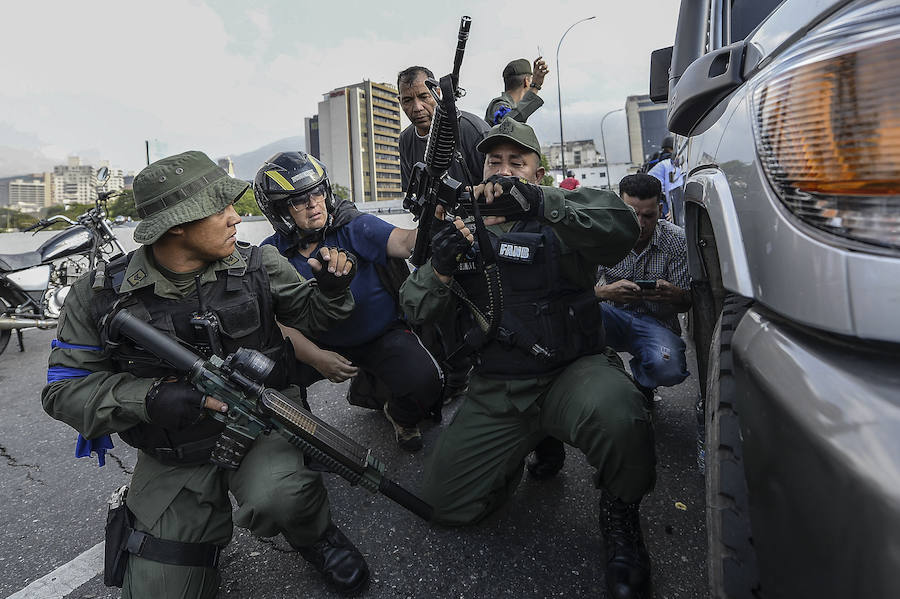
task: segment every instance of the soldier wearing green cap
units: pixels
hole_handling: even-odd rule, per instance
[[[631,250],[640,230],[634,211],[612,192],[584,188],[570,191],[536,185],[542,176],[539,141],[530,126],[507,117],[490,131],[477,149],[485,153],[484,182],[472,191],[486,215],[473,261],[470,254],[475,235],[461,219],[436,221],[431,259],[409,277],[401,289],[402,308],[412,324],[426,324],[464,302],[461,324],[470,343],[459,351],[474,351],[474,365],[466,397],[426,461],[423,495],[434,507],[434,521],[450,526],[477,523],[503,505],[521,480],[525,459],[538,445],[559,440],[583,452],[596,471],[595,481],[600,490],[600,526],[607,552],[606,579],[612,597],[649,597],[650,563],[640,529],[638,505],[655,481],[655,458],[651,420],[642,396],[616,353],[604,345],[600,309],[592,289],[597,266],[615,264]],[[561,459],[554,465],[529,464],[529,472],[538,479],[554,475],[562,464]],[[501,293],[489,292],[484,271],[498,269]],[[502,315],[496,332],[486,325],[499,311]]]
[[[499,124],[503,119],[508,117],[523,123],[527,121],[528,117],[543,105],[543,99],[538,96],[549,69],[542,57],[537,57],[533,65],[526,59],[517,59],[510,62],[503,70],[504,92],[490,102],[485,113],[485,121],[492,126]]]
[[[236,226],[241,220],[232,205],[250,185],[230,177],[202,152],[191,151],[160,160],[144,168],[134,179],[135,205],[141,220],[133,235],[141,248],[78,279],[67,297],[49,359],[48,384],[41,395],[44,409],[91,441],[115,432],[127,443],[140,449],[126,502],[132,519],[114,532],[124,539],[118,559],[128,559],[123,573],[106,570],[111,584],[123,587],[123,598],[214,597],[219,584],[218,555],[232,537],[233,522],[264,538],[280,534],[340,592],[353,595],[364,587],[370,574],[363,556],[332,522],[327,495],[319,473],[307,469],[302,454],[277,434],[256,439],[236,469],[224,469],[210,463],[210,454],[225,425],[209,416],[207,410],[227,411],[225,403],[197,391],[167,365],[127,339],[110,339],[106,324],[122,308],[206,356],[216,353],[229,354],[241,347],[260,350],[277,364],[264,383],[298,400],[299,388],[289,385],[288,351],[275,319],[310,334],[327,330],[335,321],[348,317],[354,306],[349,284],[355,271],[352,256],[332,248],[323,250],[314,267],[317,280],[305,280],[273,247],[261,248],[237,242]],[[202,299],[219,325],[204,330],[191,323]],[[235,497],[239,507],[233,514],[229,492]]]

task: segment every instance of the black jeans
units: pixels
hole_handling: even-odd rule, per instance
[[[386,386],[390,392],[388,403],[388,412],[397,423],[407,427],[413,427],[442,402],[442,376],[440,367],[416,335],[401,322],[397,322],[381,335],[369,342],[353,347],[325,347],[330,350],[340,354],[352,361],[354,365],[374,376]],[[314,374],[306,383],[307,385],[323,378],[318,372],[305,364],[304,369]]]

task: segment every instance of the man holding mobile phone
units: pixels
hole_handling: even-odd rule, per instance
[[[646,173],[625,176],[620,183],[620,195],[625,202],[635,210],[642,231],[632,251],[618,264],[609,268],[600,267],[594,293],[600,301],[607,344],[617,351],[626,351],[632,355],[631,368],[636,382],[651,405],[655,387],[676,385],[687,377],[685,350],[677,314],[688,310],[691,305],[684,229],[659,218],[663,196],[660,181]]]

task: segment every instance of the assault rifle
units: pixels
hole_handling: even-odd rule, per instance
[[[458,152],[459,131],[456,99],[465,95],[465,90],[459,87],[459,74],[471,23],[471,17],[463,16],[460,22],[457,45],[452,73],[441,78],[439,83],[429,78],[424,83],[436,101],[425,153],[425,162],[415,163],[403,203],[404,208],[412,213],[418,222],[418,232],[415,246],[410,262],[416,266],[421,266],[428,259],[431,239],[430,231],[436,207],[440,202],[451,214],[455,213],[464,189],[464,184],[448,176],[447,172]],[[440,88],[440,95],[435,91]]]
[[[215,413],[214,417],[227,425],[213,452],[212,462],[223,468],[236,469],[253,440],[260,434],[278,433],[310,457],[325,465],[354,485],[358,484],[373,493],[379,492],[427,521],[431,519],[432,507],[385,476],[384,465],[365,448],[274,389],[266,388],[262,383],[274,366],[274,362],[259,351],[241,348],[224,359],[216,355],[205,360],[173,339],[123,309],[116,313],[109,324],[109,336],[113,341],[123,335],[186,375],[189,382],[200,391],[226,403],[229,408],[227,413]]]

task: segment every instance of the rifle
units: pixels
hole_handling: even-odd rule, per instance
[[[410,262],[418,268],[429,258],[431,236],[430,232],[436,206],[440,203],[450,214],[454,213],[464,192],[463,184],[448,176],[447,172],[458,150],[459,133],[458,128],[458,116],[455,101],[465,94],[465,90],[459,87],[459,74],[471,23],[471,17],[463,16],[460,22],[457,45],[452,73],[441,78],[439,83],[429,78],[424,82],[436,101],[425,154],[425,162],[419,162],[414,166],[403,204],[404,208],[412,213],[418,222],[418,232],[415,246]],[[440,96],[436,91],[439,87]]]
[[[123,309],[117,312],[110,322],[108,335],[113,341],[123,335],[186,375],[188,381],[200,391],[228,404],[228,413],[214,413],[214,417],[227,425],[213,451],[211,461],[223,468],[236,469],[243,454],[259,434],[278,433],[310,457],[325,465],[354,485],[358,484],[373,493],[379,492],[427,521],[431,519],[433,507],[386,477],[384,464],[371,454],[371,450],[362,446],[274,389],[264,387],[261,383],[274,368],[274,362],[259,351],[241,348],[224,359],[216,355],[205,360],[167,335],[149,325]]]

